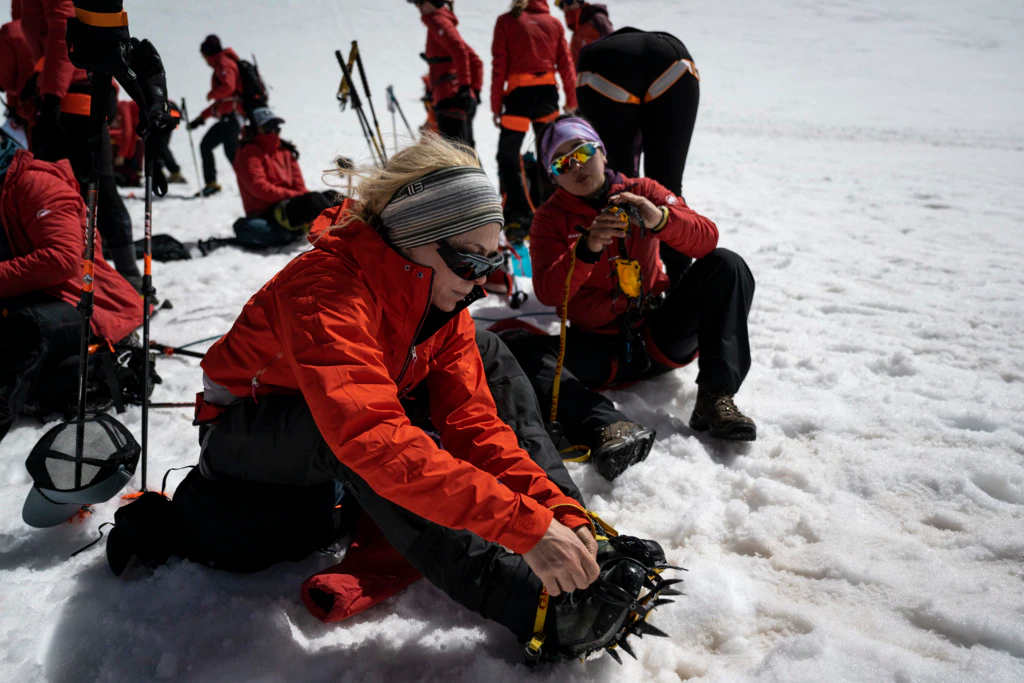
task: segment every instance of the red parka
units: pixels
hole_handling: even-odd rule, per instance
[[[270,393],[302,394],[324,439],[339,460],[365,480],[378,494],[422,517],[449,528],[466,529],[521,554],[531,549],[543,536],[554,515],[572,528],[586,523],[578,504],[563,494],[519,446],[515,434],[497,416],[475,340],[475,323],[464,310],[418,346],[414,342],[429,311],[433,270],[410,261],[391,249],[371,227],[357,221],[340,230],[320,232],[343,216],[347,203],[320,214],[310,235],[314,248],[294,259],[248,301],[229,333],[212,347],[201,364],[208,378],[238,396],[260,397]],[[432,421],[439,431],[445,450],[409,421],[399,399],[423,381],[429,387]]]
[[[117,117],[115,121],[115,125],[110,128],[110,134],[113,142],[117,147],[117,156],[127,159],[133,159],[136,155],[138,138],[137,129],[139,121],[139,109],[137,103],[132,100],[119,100],[117,106]]]
[[[570,43],[570,48],[574,64],[578,67],[579,54],[583,47],[613,32],[613,28],[605,5],[585,3],[579,3],[565,12],[566,24],[573,33]]]
[[[619,257],[636,259],[640,263],[643,294],[660,294],[668,288],[669,278],[663,271],[659,255],[659,242],[663,241],[676,250],[693,258],[702,258],[717,246],[718,232],[715,223],[691,210],[681,198],[676,196],[655,181],[647,178],[629,179],[614,172],[609,196],[625,191],[645,197],[657,206],[669,208],[668,223],[656,234],[649,232],[642,238],[639,230],[631,230],[626,238],[626,254],[620,253],[617,241],[607,246],[596,264],[575,259],[569,294],[568,319],[575,327],[603,333],[619,333],[616,318],[626,312],[629,300],[620,293],[612,261]],[[560,307],[564,298],[572,251],[581,237],[581,228],[589,229],[599,212],[583,200],[558,187],[555,192],[536,212],[531,229],[530,248],[534,290],[539,301],[546,305]]]
[[[16,154],[4,178],[0,195],[0,219],[14,258],[0,262],[0,300],[39,290],[73,305],[77,304],[81,296],[86,208],[69,162],[65,160],[53,163],[36,160],[28,151],[20,150]],[[91,322],[94,333],[112,342],[121,340],[142,323],[142,300],[132,286],[103,259],[100,239],[97,234],[95,252],[95,306]]]
[[[234,113],[242,113],[241,97],[242,93],[238,62],[239,57],[232,48],[226,48],[215,55],[204,57],[213,70],[211,78],[211,89],[206,98],[214,102],[200,114],[200,118],[208,118],[215,115],[220,117]]]
[[[38,87],[41,94],[50,94],[62,98],[66,96],[72,82],[88,83],[88,77],[85,71],[75,68],[70,60],[66,41],[67,19],[75,14],[75,9],[72,0],[27,0],[22,3],[22,28],[32,53],[33,62],[45,57],[43,68],[38,80]]]
[[[457,30],[458,19],[450,9],[443,7],[434,12],[422,15],[421,19],[427,28],[426,56],[429,62],[429,88],[435,105],[442,100],[456,96],[460,87],[468,85],[475,91],[481,91],[483,83],[483,63],[475,51],[466,43]]]
[[[565,107],[574,110],[577,106],[575,90],[576,72],[566,41],[564,26],[551,15],[546,0],[530,0],[528,7],[518,18],[509,13],[501,15],[497,20],[492,43],[492,75],[491,110],[500,115],[507,82],[515,75],[531,74],[535,75],[559,73],[566,99]]]
[[[5,92],[8,105],[11,109],[17,109],[20,101],[20,93],[25,83],[32,74],[34,69],[34,64],[29,45],[25,37],[20,20],[16,19],[3,25],[0,29],[0,91]],[[15,8],[20,7],[20,1],[14,4]]]
[[[307,192],[299,165],[291,151],[281,146],[279,136],[276,132],[253,136],[251,141],[239,148],[233,163],[246,216],[252,216],[260,214],[281,201]]]

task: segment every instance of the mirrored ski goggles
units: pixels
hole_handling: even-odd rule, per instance
[[[488,256],[457,251],[444,239],[438,241],[439,246],[438,252],[447,265],[456,275],[465,280],[471,281],[488,276],[505,264],[505,256],[499,252]]]
[[[585,142],[563,156],[557,157],[553,160],[549,168],[551,175],[554,177],[573,170],[572,162],[574,161],[580,166],[591,160],[597,153],[600,148],[600,144],[593,142]]]

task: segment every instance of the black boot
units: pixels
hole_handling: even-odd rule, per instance
[[[609,481],[613,480],[629,467],[646,459],[654,443],[656,432],[637,423],[626,421],[619,421],[601,428],[597,434],[591,458],[595,468],[600,475]]]
[[[716,393],[699,386],[697,399],[689,423],[690,427],[698,431],[708,431],[711,436],[725,440],[742,441],[756,441],[756,425],[753,420],[739,411],[734,402],[733,394]]]

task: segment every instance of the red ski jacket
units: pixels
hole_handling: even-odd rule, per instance
[[[254,136],[250,142],[240,147],[233,163],[246,216],[252,216],[260,214],[283,200],[308,192],[299,167],[293,153],[281,146],[278,133],[268,134]]]
[[[0,193],[0,219],[14,258],[0,262],[0,300],[39,290],[73,305],[77,304],[81,295],[86,208],[69,162],[65,160],[53,163],[36,160],[28,151],[20,150],[16,154],[5,176]],[[142,299],[125,279],[103,260],[100,238],[97,234],[95,250],[95,306],[91,322],[93,332],[112,342],[120,341],[142,323]]]
[[[565,12],[566,25],[574,32],[570,43],[570,47],[574,65],[578,66],[579,54],[583,47],[598,40],[614,31],[612,24],[608,16],[608,11],[605,5],[585,3],[580,3]]]
[[[483,63],[475,51],[466,43],[457,30],[458,19],[450,9],[443,7],[432,13],[423,15],[421,19],[427,28],[426,56],[429,64],[429,84],[434,104],[456,95],[460,87],[468,85],[475,91],[481,91],[483,83]]]
[[[492,44],[492,73],[491,110],[500,115],[504,93],[524,85],[554,83],[554,71],[559,73],[566,99],[565,107],[574,110],[577,106],[575,91],[576,72],[565,38],[564,25],[551,15],[546,0],[530,0],[527,9],[517,18],[508,13],[501,15],[496,24]],[[518,77],[526,78],[522,83]]]
[[[577,503],[562,493],[520,447],[513,431],[498,418],[475,341],[475,325],[468,312],[463,310],[426,341],[414,343],[430,307],[433,270],[409,261],[389,247],[371,227],[357,221],[340,230],[324,231],[341,218],[349,202],[321,213],[309,237],[315,247],[294,259],[247,302],[231,330],[210,349],[202,363],[206,376],[238,396],[260,397],[270,393],[303,394],[320,432],[338,459],[366,481],[378,494],[422,517],[446,527],[468,530],[519,553],[528,551],[542,538],[554,515],[572,528],[587,522]],[[399,399],[423,381],[429,388],[432,422],[438,428],[445,450],[409,421]]]
[[[674,249],[693,258],[702,258],[717,246],[718,232],[715,223],[691,210],[684,201],[653,180],[645,178],[632,179],[613,173],[609,196],[625,190],[645,197],[657,206],[669,208],[669,222],[656,234],[649,232],[643,238],[639,230],[631,229],[625,240],[627,253],[621,254],[617,242],[609,244],[596,264],[575,259],[569,293],[568,319],[572,324],[586,330],[611,334],[620,332],[616,319],[627,311],[628,298],[620,293],[612,261],[619,257],[635,259],[640,263],[643,294],[660,294],[668,288],[669,278],[663,271],[659,253],[659,241],[664,241]],[[531,229],[530,248],[534,290],[539,301],[548,306],[562,307],[572,252],[582,235],[581,229],[588,229],[600,212],[581,199],[560,188],[536,211]]]
[[[85,71],[75,68],[68,55],[68,48],[65,37],[68,17],[74,16],[75,10],[72,0],[30,0],[22,3],[22,29],[35,61],[45,58],[38,80],[38,87],[41,94],[51,94],[65,99],[72,82],[88,83],[88,77]],[[86,114],[89,108],[86,104],[85,108]],[[62,110],[66,108],[62,102]]]
[[[219,53],[204,58],[214,71],[211,77],[211,89],[206,98],[214,102],[200,114],[200,118],[208,118],[214,115],[220,117],[235,113],[242,113],[241,96],[242,94],[238,63],[239,57],[232,48],[226,48]]]
[[[28,79],[32,75],[34,66],[29,45],[24,35],[20,20],[14,20],[3,25],[0,29],[0,91],[5,92],[8,105],[13,111],[19,108],[21,90]]]
[[[110,129],[111,140],[117,147],[116,156],[131,160],[136,156],[138,138],[137,127],[139,120],[139,109],[137,103],[132,100],[119,100],[117,106],[117,117],[114,124]]]

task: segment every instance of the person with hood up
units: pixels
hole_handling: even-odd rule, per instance
[[[747,319],[754,292],[754,279],[741,256],[717,246],[718,230],[713,222],[690,209],[683,199],[650,178],[629,178],[608,167],[602,139],[588,122],[578,117],[564,117],[552,124],[541,142],[542,162],[558,188],[535,215],[530,244],[535,296],[543,303],[564,310],[569,323],[557,418],[571,442],[590,446],[597,470],[609,480],[648,455],[655,432],[629,419],[595,389],[637,381],[679,368],[699,356],[698,393],[689,426],[725,440],[755,440],[756,424],[738,410],[733,400],[750,367]],[[507,341],[533,382],[543,405],[552,401],[560,338],[544,336],[511,338]],[[664,273],[658,247],[663,243],[697,261],[677,279]]]
[[[479,285],[504,262],[498,248],[502,217],[500,199],[471,149],[428,134],[423,141],[401,151],[357,185],[358,197],[320,215],[310,236],[313,248],[294,259],[249,300],[229,332],[210,349],[202,363],[204,388],[197,415],[202,425],[200,470],[205,476],[299,487],[338,480],[405,562],[462,605],[506,626],[524,643],[540,635],[550,637],[550,649],[572,655],[612,641],[644,588],[644,564],[626,560],[609,544],[598,546],[580,496],[550,441],[547,449],[523,450],[513,429],[499,418],[497,405],[506,405],[511,421],[536,408],[536,399],[513,358],[493,334],[478,333],[466,307],[483,294]],[[326,612],[369,606],[357,596],[318,589],[307,596],[307,606]],[[347,584],[353,591],[382,579],[378,565],[362,566],[363,580]],[[426,422],[413,423],[402,401],[415,395]],[[596,583],[605,589],[591,593],[587,588]],[[612,584],[617,599],[605,599]],[[369,603],[388,597],[377,592]],[[608,628],[595,636],[596,623]],[[573,600],[557,597],[575,591]]]
[[[314,219],[324,210],[335,203],[335,192],[308,192],[298,162],[298,152],[294,145],[280,138],[280,125],[285,122],[268,107],[253,110],[252,119],[254,128],[252,136],[242,144],[235,157],[234,166],[246,218],[235,223],[235,230],[238,243],[249,246],[273,246],[290,243],[305,235]]]
[[[211,34],[206,37],[201,45],[200,51],[208,65],[212,68],[211,89],[206,98],[213,101],[200,115],[189,124],[190,129],[195,129],[205,124],[207,119],[216,116],[218,120],[203,137],[200,146],[203,168],[204,186],[200,193],[203,197],[219,193],[223,187],[217,182],[217,170],[213,153],[217,147],[223,145],[225,156],[233,164],[238,146],[243,114],[242,99],[242,89],[239,72],[237,52],[230,48],[223,48],[218,36]]]
[[[427,28],[426,51],[420,56],[430,65],[427,88],[430,94],[438,132],[448,138],[475,148],[473,125],[483,83],[483,64],[476,52],[468,45],[458,32],[458,20],[453,11],[453,3],[449,0],[408,0],[419,9],[422,21]]]
[[[37,2],[22,2],[21,13],[22,28],[36,64],[36,76],[28,82],[22,92],[22,99],[31,96],[34,100],[31,134],[31,149],[36,159],[47,161],[70,160],[80,187],[86,188],[93,168],[95,152],[90,141],[92,137],[89,116],[94,87],[87,72],[74,66],[70,60],[66,36],[69,18],[75,16],[75,7],[71,0],[41,0]],[[105,122],[100,143],[97,226],[117,270],[135,286],[141,289],[142,279],[135,257],[131,219],[116,186],[113,169],[109,129]],[[109,105],[112,112],[117,104],[112,96]]]
[[[62,362],[79,354],[81,316],[76,308],[82,289],[86,210],[75,176],[67,159],[54,163],[39,160],[0,131],[0,354],[4,358],[0,371],[0,440],[41,387],[53,394],[55,384],[46,379]],[[94,340],[114,344],[129,335],[142,322],[142,301],[132,286],[103,259],[100,241],[97,237],[95,257],[95,296],[91,327]],[[47,396],[49,404],[74,405],[77,388],[70,382],[67,396]]]
[[[579,55],[582,48],[613,32],[613,28],[606,5],[589,3],[584,0],[555,0],[555,4],[562,9],[565,15],[566,24],[573,34],[570,43],[570,48],[574,63],[578,66]]]
[[[514,0],[510,11],[500,16],[495,27],[492,45],[491,107],[495,123],[500,129],[497,158],[501,186],[506,196],[504,210],[506,234],[511,242],[521,242],[529,232],[534,208],[530,201],[520,153],[523,141],[532,126],[538,142],[546,126],[559,115],[559,100],[555,73],[559,73],[566,98],[565,111],[573,111],[578,107],[574,87],[576,76],[561,23],[551,16],[546,0]],[[548,181],[539,174],[529,182],[539,182],[542,186]]]

